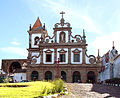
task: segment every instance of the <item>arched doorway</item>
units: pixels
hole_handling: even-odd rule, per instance
[[[31,75],[31,80],[35,80],[34,81],[38,80],[38,76],[39,76],[37,71],[33,71]]]
[[[61,79],[65,81],[66,83],[66,72],[62,71],[61,72]]]
[[[15,62],[11,63],[11,64],[9,68],[9,73],[13,73],[16,69],[21,69],[21,66],[19,62]]]
[[[52,72],[51,71],[47,71],[46,73],[45,71],[45,80],[52,80]]]
[[[93,71],[89,71],[87,74],[87,82],[90,83],[95,83],[96,81],[96,77],[94,72]]]
[[[80,73],[79,71],[75,71],[73,74],[73,83],[76,82],[81,82],[81,78]]]

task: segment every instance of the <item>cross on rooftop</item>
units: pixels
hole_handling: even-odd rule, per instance
[[[64,14],[66,13],[62,11],[62,12],[59,13],[62,14],[62,18],[63,18],[63,14]]]

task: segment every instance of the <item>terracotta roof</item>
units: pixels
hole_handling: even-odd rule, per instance
[[[42,23],[40,22],[39,17],[38,17],[32,28],[32,30],[42,27]]]

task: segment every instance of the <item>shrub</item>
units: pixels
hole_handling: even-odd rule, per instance
[[[3,83],[4,81],[4,77],[2,76],[0,76],[0,83]]]
[[[54,91],[59,93],[63,91],[64,89],[64,81],[60,79],[55,79],[57,80],[53,81],[54,86],[55,85],[54,89],[56,90]]]

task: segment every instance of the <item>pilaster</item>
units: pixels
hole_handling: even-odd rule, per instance
[[[56,64],[56,62],[55,62],[57,59],[57,48],[54,48],[54,64]]]
[[[68,83],[72,83],[72,76],[73,78],[72,73],[71,69],[68,69],[67,74],[67,81]]]
[[[29,32],[29,48],[31,48],[31,34]]]
[[[68,34],[68,42],[70,42],[70,37],[71,31],[69,29]]]
[[[82,83],[86,83],[87,77],[86,69],[84,69],[80,71],[81,73],[81,81]]]
[[[41,57],[40,64],[43,64],[43,47],[41,50]]]
[[[86,50],[85,45],[82,49],[82,64],[85,64],[85,54]]]
[[[27,70],[26,75],[26,80],[31,80],[31,71],[29,70]]]
[[[44,73],[42,69],[39,73],[39,79],[40,81],[44,80]]]
[[[68,48],[68,64],[71,64],[71,48]]]
[[[57,42],[57,37],[56,30],[54,30],[55,42],[56,44]]]

